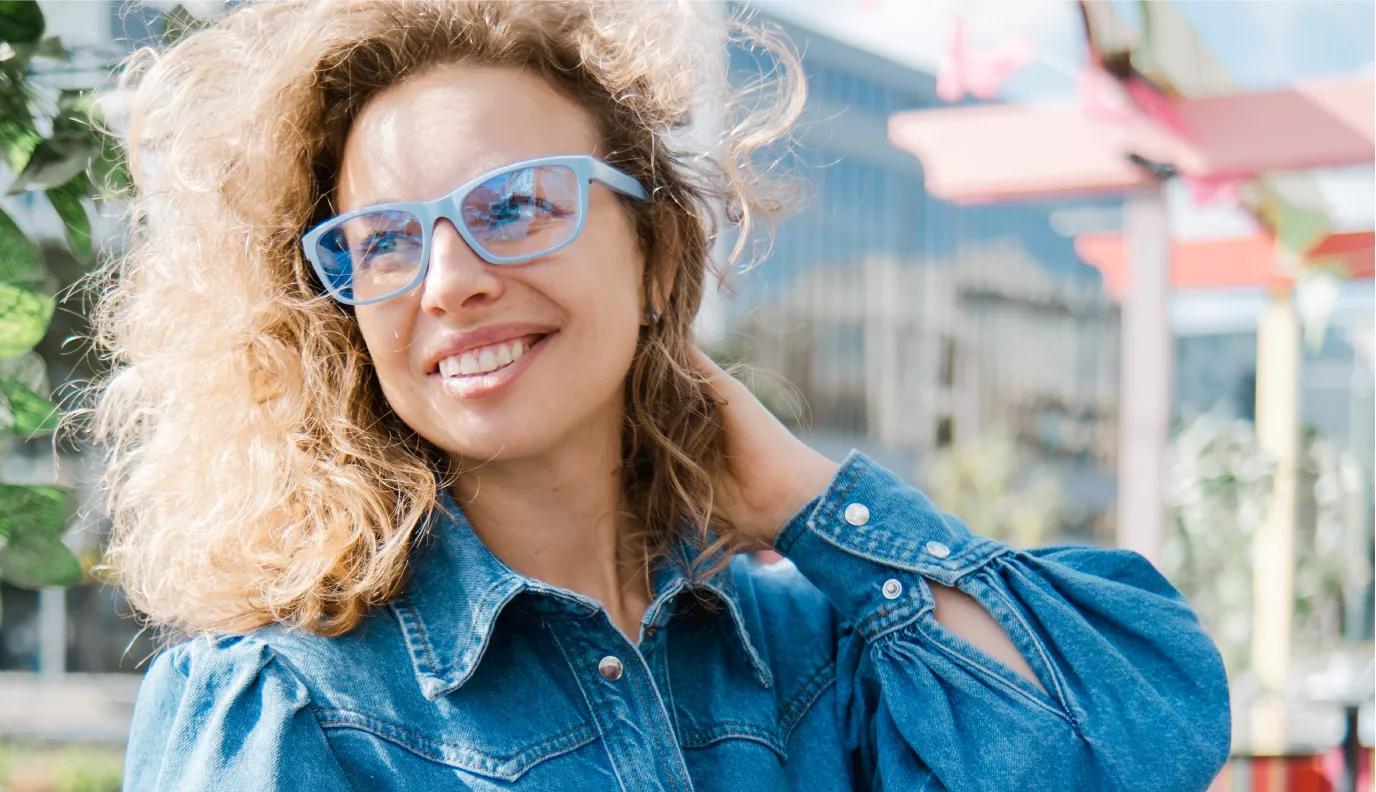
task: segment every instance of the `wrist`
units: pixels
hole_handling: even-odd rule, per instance
[[[780,531],[797,512],[829,487],[840,467],[839,464],[813,451],[807,460],[793,472],[788,483],[774,502],[778,507],[768,516],[768,535],[763,537],[772,546]]]

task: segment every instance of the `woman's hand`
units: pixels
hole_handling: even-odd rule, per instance
[[[714,482],[716,497],[714,505],[747,538],[756,541],[762,549],[771,547],[780,529],[803,505],[826,489],[840,466],[798,439],[764,407],[744,385],[725,371],[695,346],[692,353],[696,367],[709,377],[711,388],[718,400],[726,402],[720,408],[725,434],[726,470],[720,472]]]

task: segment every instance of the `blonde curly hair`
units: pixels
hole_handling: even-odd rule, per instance
[[[742,258],[755,221],[772,218],[789,201],[757,156],[787,136],[802,107],[804,88],[797,56],[776,30],[736,17],[713,20],[685,3],[338,1],[248,3],[161,51],[146,48],[132,54],[119,73],[119,85],[133,92],[126,142],[137,188],[128,205],[129,243],[82,284],[94,297],[91,338],[111,370],[82,391],[91,406],[66,412],[63,427],[81,417],[106,458],[99,483],[113,530],[97,577],[120,586],[148,624],[164,632],[243,632],[278,620],[327,636],[343,634],[404,588],[408,555],[457,472],[447,455],[400,422],[385,401],[351,310],[325,294],[298,247],[302,231],[330,214],[340,148],[358,110],[380,90],[439,62],[503,65],[533,70],[586,108],[596,121],[610,162],[653,188],[649,203],[629,207],[646,254],[646,292],[667,295],[661,320],[644,331],[625,383],[622,484],[645,532],[637,538],[647,568],[681,534],[700,552],[689,573],[708,574],[735,550],[732,527],[713,511],[712,475],[724,464],[716,405],[689,361],[693,323],[710,271],[722,279]],[[719,139],[695,149],[679,142],[693,117],[695,87],[724,85],[725,39],[767,51],[779,69],[709,100],[726,111]],[[720,211],[738,236],[724,264],[712,264]]]

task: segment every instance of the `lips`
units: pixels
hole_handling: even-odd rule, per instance
[[[438,372],[428,375],[435,380],[442,393],[451,397],[466,400],[473,400],[489,398],[505,392],[543,352],[548,343],[548,339],[558,333],[549,333],[541,337],[531,345],[521,357],[508,365],[490,372],[479,374],[443,376]]]
[[[547,323],[527,321],[496,323],[463,331],[450,330],[439,333],[432,348],[426,356],[425,369],[426,374],[436,373],[439,369],[439,362],[446,358],[501,342],[553,333],[559,331],[558,327]]]
[[[524,340],[524,346],[528,349],[539,343],[554,332],[543,332],[539,333],[528,333],[495,340],[457,352],[451,353],[435,360],[431,365],[427,375],[437,375],[441,372],[439,366],[440,362],[450,357],[458,357],[465,353],[470,352],[504,343],[509,343],[519,340]]]

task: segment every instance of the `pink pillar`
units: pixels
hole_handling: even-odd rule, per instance
[[[1124,296],[1120,362],[1119,434],[1117,524],[1117,545],[1140,553],[1158,566],[1164,529],[1164,456],[1172,410],[1172,335],[1169,322],[1169,280],[1171,249],[1164,188],[1159,185],[1129,194],[1124,208],[1128,243],[1130,287]]]

